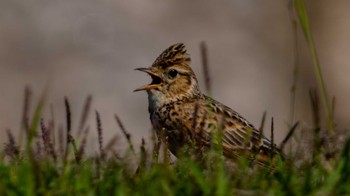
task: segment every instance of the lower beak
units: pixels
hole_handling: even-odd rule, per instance
[[[150,68],[136,68],[135,70],[141,71],[146,73],[150,75],[152,77],[152,81],[151,84],[145,85],[134,90],[134,92],[138,91],[147,90],[147,91],[159,87],[159,86],[161,82],[162,81],[160,76],[152,71]]]

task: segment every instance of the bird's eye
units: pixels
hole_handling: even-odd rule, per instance
[[[177,70],[173,69],[171,69],[168,73],[169,77],[171,78],[175,78],[177,76],[178,72]]]

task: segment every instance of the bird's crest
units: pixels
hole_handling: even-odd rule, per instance
[[[165,50],[160,54],[152,65],[152,67],[160,66],[164,68],[174,64],[189,63],[191,60],[189,54],[185,53],[187,52],[184,44],[182,43],[178,43],[171,46]]]

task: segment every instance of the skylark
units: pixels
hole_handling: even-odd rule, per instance
[[[271,144],[271,141],[264,136],[250,123],[235,111],[221,103],[201,93],[199,89],[197,79],[189,64],[191,60],[189,55],[186,52],[185,44],[179,43],[171,46],[159,55],[150,68],[138,68],[135,69],[146,73],[151,76],[152,82],[135,90],[140,91],[145,90],[148,94],[150,120],[159,137],[163,133],[167,141],[169,150],[176,156],[181,148],[196,138],[200,141],[195,145],[202,145],[208,148],[212,143],[213,133],[222,130],[222,144],[223,154],[226,158],[231,159],[239,157],[245,157],[256,162],[264,164],[266,160],[279,152],[276,146]]]

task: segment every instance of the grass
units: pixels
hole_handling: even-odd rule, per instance
[[[305,5],[304,0],[295,0],[294,3],[295,3],[295,7],[298,17],[299,25],[301,28],[303,32],[311,53],[312,59],[314,66],[314,71],[318,85],[318,88],[322,96],[321,97],[324,110],[327,122],[328,130],[331,132],[335,131],[334,130],[333,113],[334,107],[333,109],[333,104],[330,104],[321,69],[320,61],[319,60],[318,55],[314,42],[311,30],[309,23],[306,9]]]
[[[295,29],[301,27],[308,42],[314,62],[315,72],[318,81],[320,94],[315,90],[310,90],[310,108],[314,119],[312,128],[308,129],[300,127],[294,121],[294,110],[291,114],[291,124],[289,132],[280,145],[280,149],[284,150],[289,141],[293,141],[293,135],[299,134],[302,140],[298,140],[292,151],[286,152],[285,161],[277,158],[272,169],[255,166],[245,159],[236,160],[236,164],[231,167],[222,157],[222,145],[213,145],[208,152],[203,152],[199,149],[187,148],[175,161],[169,155],[165,145],[159,146],[159,140],[154,136],[150,139],[142,139],[141,146],[135,146],[131,139],[131,135],[123,124],[119,116],[115,115],[116,123],[127,142],[128,148],[121,152],[115,150],[115,146],[119,144],[118,136],[113,137],[107,142],[103,136],[103,121],[100,117],[99,112],[95,110],[98,153],[94,154],[87,154],[87,138],[91,130],[86,120],[90,114],[92,97],[88,96],[83,107],[78,128],[72,127],[71,108],[68,98],[63,99],[66,111],[66,127],[56,125],[54,115],[43,117],[42,112],[45,107],[45,92],[41,97],[34,109],[34,113],[30,115],[32,93],[29,87],[25,88],[21,131],[17,141],[11,130],[7,130],[8,139],[0,153],[0,195],[163,195],[346,195],[350,194],[350,138],[346,130],[334,130],[332,115],[334,109],[328,101],[320,65],[312,38],[303,0],[292,1],[291,11],[295,12],[298,17],[291,17]],[[206,45],[201,43],[207,92],[211,91],[209,72],[206,54],[207,50]],[[295,70],[292,92],[292,107],[295,98],[297,73]],[[222,134],[218,131],[213,138],[220,144]],[[328,121],[327,129],[323,128],[321,124],[322,118]],[[265,118],[264,114],[260,131],[264,128]],[[320,98],[325,114],[321,115]],[[271,126],[271,135],[273,135],[273,120]],[[295,62],[296,69],[301,69]],[[152,143],[147,145],[146,141]]]

